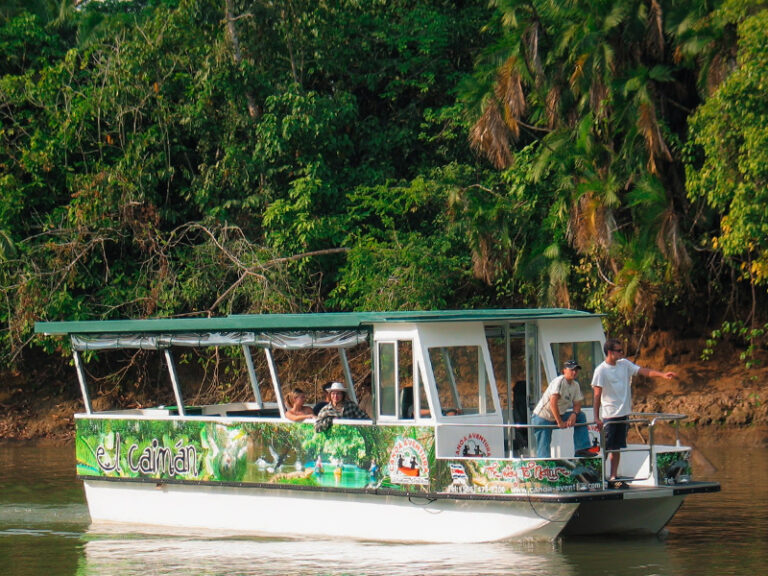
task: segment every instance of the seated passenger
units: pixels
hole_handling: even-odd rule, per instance
[[[330,402],[320,410],[315,426],[315,430],[319,432],[324,431],[330,428],[334,418],[357,419],[367,419],[370,417],[354,402],[347,399],[345,384],[338,382],[333,382],[328,390],[330,398]]]
[[[324,400],[316,403],[313,409],[313,414],[318,415],[322,408],[326,406],[330,401],[329,389],[334,382],[328,382],[322,386],[324,393]]]
[[[304,404],[306,397],[305,393],[299,388],[294,388],[287,396],[287,404],[288,408],[285,413],[285,415],[289,420],[296,421],[303,421],[314,417],[315,415],[312,409]]]

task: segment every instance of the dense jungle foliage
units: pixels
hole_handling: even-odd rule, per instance
[[[613,326],[641,331],[673,312],[681,324],[704,320],[753,340],[764,333],[768,259],[768,3],[755,0],[104,0],[7,0],[0,5],[0,274],[3,366],[13,365],[32,342],[34,321],[306,311],[551,306],[575,307],[606,313]]]

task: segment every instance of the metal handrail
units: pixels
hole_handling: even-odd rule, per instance
[[[656,424],[660,421],[665,421],[674,422],[675,436],[675,445],[680,447],[679,428],[677,423],[682,420],[687,418],[687,415],[671,413],[670,414],[654,412],[650,413],[638,412],[631,412],[627,420],[620,422],[603,422],[604,426],[600,436],[600,442],[603,454],[630,452],[648,452],[648,468],[649,472],[646,477],[635,477],[630,481],[645,480],[652,478],[655,472],[654,467],[653,449],[655,444],[654,439],[654,432]],[[638,448],[626,448],[615,450],[608,450],[604,448],[605,442],[605,425],[620,424],[638,424],[643,423],[648,425],[648,440],[645,446]]]
[[[604,426],[600,433],[600,456],[604,470],[607,453],[634,452],[648,452],[649,475],[645,477],[637,477],[632,480],[646,480],[652,477],[654,473],[653,449],[655,445],[654,436],[654,430],[656,425],[661,422],[673,422],[675,430],[675,445],[680,447],[680,442],[678,422],[687,418],[685,414],[669,413],[657,413],[634,412],[629,414],[629,418],[621,423],[632,424],[647,424],[649,431],[647,445],[640,448],[627,448],[616,450],[605,450],[605,427],[615,423],[609,422],[604,422]],[[515,458],[510,431],[520,429],[524,430],[540,428],[563,429],[556,425],[542,425],[511,423],[505,424],[465,423],[440,422],[439,426],[457,427],[498,428],[505,430],[505,436],[508,445],[505,451],[508,458]],[[583,426],[596,426],[595,420],[583,423],[577,423],[572,427]],[[524,459],[529,458],[520,454],[518,457]],[[607,482],[603,477],[603,488]]]
[[[509,436],[509,431],[520,429],[541,429],[545,428],[558,429],[562,429],[556,425],[539,425],[514,423],[500,424],[453,422],[440,422],[437,426],[468,428],[466,427],[481,428],[501,429],[505,430],[505,436]],[[515,458],[510,441],[510,445],[506,451],[505,457],[511,458]],[[590,426],[594,426],[596,422],[591,421],[583,423],[576,423],[573,427]],[[529,457],[520,455],[519,458],[526,458],[533,459],[536,457]]]

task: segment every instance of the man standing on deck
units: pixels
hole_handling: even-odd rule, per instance
[[[594,395],[594,418],[599,431],[605,426],[605,446],[610,471],[609,488],[628,488],[627,483],[617,479],[619,463],[621,454],[619,450],[625,448],[628,428],[628,418],[631,411],[631,378],[636,374],[652,378],[657,377],[671,379],[677,376],[675,372],[662,372],[647,368],[642,368],[623,357],[624,351],[622,343],[617,339],[607,339],[604,345],[605,360],[596,369],[593,376],[592,384]]]
[[[577,457],[594,455],[588,453],[589,439],[585,416],[581,410],[582,403],[584,399],[576,377],[581,367],[575,360],[567,360],[563,366],[563,375],[556,378],[551,382],[534,410],[532,421],[536,442],[537,458],[550,458],[550,448],[553,426],[564,428],[573,427],[575,453]]]

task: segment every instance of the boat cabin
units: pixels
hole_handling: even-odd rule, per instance
[[[208,319],[168,319],[85,322],[54,322],[38,324],[38,332],[69,335],[87,414],[93,413],[82,355],[118,349],[154,350],[163,355],[175,401],[173,405],[118,411],[127,414],[286,419],[285,390],[275,353],[323,349],[337,351],[338,365],[333,377],[345,383],[351,400],[357,401],[356,390],[363,378],[353,373],[347,351],[368,347],[369,363],[364,363],[371,371],[371,421],[379,425],[417,425],[435,427],[438,457],[532,457],[534,440],[529,425],[531,414],[548,382],[562,372],[562,363],[573,358],[583,367],[580,376],[585,412],[590,417],[592,371],[603,360],[602,345],[604,338],[600,315],[561,309],[509,310],[348,313],[242,316]],[[185,391],[193,387],[180,380],[175,357],[188,348],[216,347],[240,350],[253,397],[248,401],[197,406],[185,404]],[[551,456],[559,457],[573,454],[571,433],[554,430]],[[255,356],[262,353],[268,370],[266,377],[257,375]],[[467,439],[467,426],[473,427],[477,435]]]

